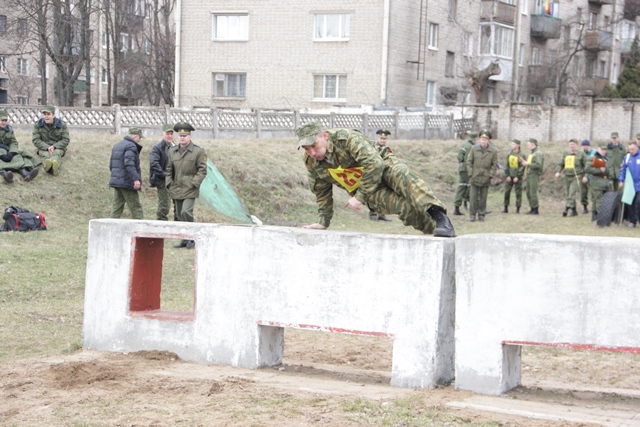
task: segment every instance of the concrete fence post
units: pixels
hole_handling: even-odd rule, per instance
[[[262,131],[261,116],[261,110],[256,108],[255,113],[256,135],[257,138],[260,139],[262,134],[261,129]]]
[[[114,132],[116,135],[121,133],[121,106],[118,104],[114,104],[112,108],[114,112]]]
[[[212,128],[213,134],[213,138],[216,139],[219,137],[218,120],[218,112],[217,108],[213,108],[212,111],[212,122],[213,130]]]
[[[363,133],[366,135],[368,135],[369,131],[369,114],[365,112],[366,113],[363,113],[362,119]]]
[[[330,128],[335,128],[336,126],[336,114],[335,112],[331,112],[330,115]]]

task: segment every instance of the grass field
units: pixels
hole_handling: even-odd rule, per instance
[[[88,220],[109,217],[112,193],[108,186],[109,174],[108,165],[111,148],[120,137],[72,132],[72,140],[59,177],[41,173],[33,182],[25,183],[18,177],[12,185],[0,183],[2,208],[14,205],[46,214],[48,231],[0,234],[0,303],[0,361],[72,352],[82,347],[83,297],[87,251]],[[296,226],[316,222],[316,201],[309,190],[300,151],[296,151],[293,139],[285,140],[212,140],[198,141],[240,196],[251,213],[269,225]],[[546,170],[541,186],[541,216],[502,214],[502,187],[491,188],[488,205],[493,211],[483,223],[470,223],[466,216],[452,218],[458,235],[473,233],[532,233],[639,237],[640,231],[617,226],[598,228],[590,220],[590,214],[568,219],[561,216],[563,205],[560,182],[552,178],[556,163],[560,158],[564,144],[540,144],[546,156]],[[457,165],[455,157],[460,141],[412,141],[390,141],[390,147],[423,175],[451,211],[457,178]],[[368,221],[367,208],[358,213],[345,210],[346,193],[336,190],[336,214],[330,229],[380,233],[421,234],[415,230],[403,226],[395,216],[389,223]],[[179,289],[194,289],[184,266],[194,252],[174,250],[175,256],[166,258],[163,281],[176,284],[176,289],[163,288],[162,300],[172,305],[163,308],[179,308],[191,301]],[[160,134],[143,139],[142,163],[144,180],[141,198],[146,219],[155,219],[156,190],[148,186],[148,156],[151,146],[159,140]],[[199,222],[234,222],[197,204],[195,215]],[[30,134],[18,133],[18,139],[24,148],[31,149]],[[503,165],[508,143],[496,140]],[[529,210],[525,199],[522,212]]]

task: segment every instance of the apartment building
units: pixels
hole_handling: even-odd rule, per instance
[[[363,106],[427,107],[467,103],[497,103],[503,100],[573,104],[587,91],[599,93],[606,83],[615,83],[636,32],[636,12],[623,0],[407,0],[327,0],[322,2],[307,0],[181,0],[176,13],[179,31],[177,35],[175,104],[179,106],[237,108],[315,108]]]

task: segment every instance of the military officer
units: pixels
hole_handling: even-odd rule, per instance
[[[478,220],[484,221],[488,191],[490,185],[497,168],[497,160],[498,154],[497,149],[489,144],[492,137],[491,133],[488,129],[484,129],[479,134],[480,143],[472,147],[466,161],[467,170],[469,175],[470,193],[470,203],[469,207],[470,221],[475,221],[477,214]]]
[[[544,168],[544,156],[538,147],[538,141],[534,138],[529,138],[527,145],[530,152],[526,160],[522,159],[522,163],[525,167],[526,191],[527,198],[530,206],[530,210],[527,214],[539,215],[539,207],[538,190],[539,180]]]
[[[383,147],[387,147],[388,138],[391,132],[385,129],[379,129],[376,133],[378,136],[377,144],[376,147],[382,156],[383,151]],[[386,215],[376,212],[370,208],[369,219],[373,221],[391,221],[391,219],[386,217]]]
[[[589,186],[589,180],[586,172],[580,183],[580,189],[581,203],[583,206],[583,214],[589,213],[588,207],[589,195],[590,191]],[[582,150],[584,151],[587,156],[587,162],[589,162],[595,155],[597,151],[596,148],[591,147],[591,143],[588,139],[584,139],[581,143]],[[592,201],[593,203],[593,196],[591,196]]]
[[[467,141],[461,146],[457,153],[458,169],[459,181],[454,200],[454,215],[463,215],[460,208],[464,202],[465,208],[469,200],[469,177],[466,164],[466,159],[478,136],[478,132],[469,132]]]
[[[613,190],[610,177],[613,171],[612,164],[608,161],[607,154],[607,144],[603,143],[598,148],[594,155],[588,159],[586,170],[589,185],[592,196],[592,221],[597,220],[598,211],[604,194],[608,191]]]
[[[555,177],[558,178],[564,174],[565,200],[565,207],[562,216],[567,217],[569,210],[571,210],[570,216],[577,216],[576,205],[576,195],[580,188],[580,182],[584,174],[587,161],[587,156],[583,150],[577,150],[577,139],[570,139],[568,143],[569,150],[563,154],[563,156],[556,166],[556,170]]]
[[[608,161],[611,162],[614,174],[611,178],[612,184],[612,188],[617,189],[618,187],[618,176],[620,172],[622,161],[624,157],[627,152],[626,148],[621,144],[619,140],[619,136],[618,132],[611,132],[611,140],[607,146],[607,153]]]
[[[55,176],[59,175],[62,158],[65,154],[70,141],[69,134],[66,123],[55,116],[55,108],[52,106],[44,106],[42,110],[43,117],[34,124],[32,135],[32,141],[36,148],[39,156],[43,159],[45,171]]]
[[[191,124],[184,122],[174,124],[174,132],[178,134],[179,144],[169,149],[165,181],[168,192],[174,203],[175,213],[178,221],[194,222],[193,212],[195,200],[199,195],[199,188],[207,173],[207,158],[203,148],[193,143],[191,134],[194,130]],[[183,240],[173,247],[180,248],[185,247],[189,249],[195,247],[195,242],[191,240]]]
[[[38,174],[39,168],[42,164],[41,160],[25,150],[19,150],[19,145],[11,126],[7,124],[8,120],[8,113],[4,110],[0,110],[0,174],[4,179],[6,183],[13,183],[14,172],[20,173],[24,180],[28,182],[35,178]]]
[[[342,187],[351,195],[346,206],[357,212],[363,204],[371,207],[377,212],[398,214],[403,224],[410,225],[426,234],[443,237],[455,237],[455,233],[444,206],[436,197],[425,182],[401,160],[396,157],[390,150],[385,150],[381,156],[372,143],[359,131],[344,128],[326,130],[317,122],[310,122],[296,129],[298,140],[298,148],[302,147],[306,151],[303,160],[307,169],[310,188],[317,200],[319,217],[318,222],[304,227],[311,229],[325,229],[329,227],[333,214],[333,184]]]
[[[503,213],[508,213],[508,207],[510,203],[510,194],[512,189],[515,189],[516,201],[516,212],[519,214],[522,200],[522,187],[524,172],[524,167],[521,161],[522,157],[521,146],[521,141],[517,139],[513,139],[511,142],[511,150],[506,158],[505,177],[505,183],[504,206]]]
[[[158,205],[156,215],[156,220],[168,220],[167,216],[170,209],[170,198],[165,183],[168,154],[169,148],[175,146],[174,141],[174,125],[170,124],[165,124],[162,128],[163,138],[151,148],[149,157],[150,163],[150,185],[157,188],[158,200]]]

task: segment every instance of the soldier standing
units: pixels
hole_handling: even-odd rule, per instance
[[[454,215],[463,215],[460,208],[464,202],[465,209],[469,200],[469,177],[466,164],[467,157],[473,146],[478,135],[478,132],[469,132],[467,141],[461,146],[457,153],[459,181],[454,200]]]
[[[539,215],[538,185],[541,173],[542,174],[544,166],[544,156],[538,148],[538,141],[534,138],[529,138],[527,146],[530,151],[530,153],[526,160],[522,159],[522,163],[525,167],[526,189],[527,198],[531,209],[527,214]]]
[[[583,206],[583,214],[589,213],[588,206],[589,196],[590,190],[589,183],[589,179],[586,173],[582,178],[580,187],[581,203]],[[588,139],[584,139],[581,143],[582,150],[584,151],[587,156],[587,162],[589,162],[595,155],[597,151],[596,148],[591,147],[590,141]],[[593,204],[593,194],[591,197]]]
[[[149,159],[150,161],[150,185],[157,188],[158,200],[158,205],[156,215],[156,220],[168,220],[167,216],[170,209],[170,198],[165,183],[168,154],[169,148],[175,146],[173,141],[174,137],[174,129],[172,124],[165,124],[162,128],[163,138],[151,148]]]
[[[504,208],[502,213],[508,213],[508,207],[510,203],[510,195],[513,188],[515,189],[516,201],[516,212],[519,214],[522,200],[522,187],[524,171],[524,167],[521,161],[522,157],[521,146],[521,142],[517,139],[513,139],[511,142],[511,151],[506,157],[505,180]]]
[[[194,130],[191,124],[185,122],[175,123],[174,130],[179,136],[179,144],[169,149],[166,173],[166,187],[174,203],[175,215],[179,221],[194,222],[193,212],[196,198],[199,197],[199,188],[207,173],[207,158],[203,148],[193,143],[191,139],[191,134]],[[183,240],[173,247],[180,248],[185,247],[190,249],[195,247],[195,240]]]
[[[398,214],[404,225],[410,225],[426,234],[443,237],[455,237],[455,233],[444,206],[436,197],[426,183],[401,160],[396,157],[390,150],[384,150],[382,155],[377,151],[371,142],[359,131],[347,129],[337,129],[323,130],[319,122],[310,122],[296,129],[298,140],[298,148],[303,147],[305,151],[303,160],[307,169],[310,188],[317,198],[319,216],[318,223],[307,225],[303,228],[316,229],[325,229],[329,227],[333,214],[333,184],[342,187],[351,195],[346,206],[357,212],[363,204],[370,206],[377,212]]]
[[[70,141],[69,134],[66,123],[55,117],[55,108],[52,106],[47,106],[42,109],[43,117],[34,124],[32,135],[32,142],[36,147],[39,156],[43,159],[45,171],[55,176],[59,176],[59,171],[63,156],[65,155],[67,147]]]
[[[565,208],[561,215],[565,218],[568,214],[568,210],[572,210],[570,216],[577,216],[576,205],[576,195],[580,188],[580,182],[584,174],[587,161],[587,157],[583,150],[577,150],[577,141],[574,139],[570,139],[568,145],[569,151],[565,152],[562,158],[557,165],[555,177],[558,178],[563,174],[564,175],[565,199]]]
[[[467,170],[469,175],[470,193],[470,221],[476,221],[476,213],[479,221],[484,221],[484,217],[486,212],[486,204],[489,186],[497,168],[497,158],[498,154],[497,149],[489,145],[492,135],[490,131],[485,129],[479,133],[480,143],[472,147],[466,161]]]
[[[587,175],[590,189],[592,196],[592,221],[597,220],[598,211],[603,197],[606,192],[612,190],[611,182],[612,166],[607,157],[607,144],[605,143],[599,146],[594,155],[588,158],[587,165],[585,171]]]
[[[620,143],[619,138],[618,132],[611,132],[611,140],[607,146],[607,154],[608,160],[612,165],[614,175],[611,179],[613,188],[615,189],[618,187],[618,183],[617,179],[620,172],[622,161],[627,151],[624,146]]]

